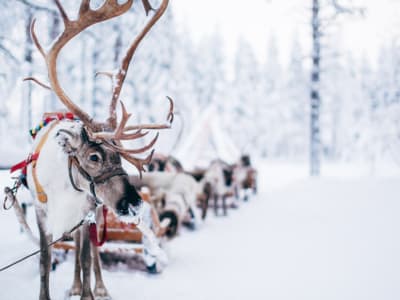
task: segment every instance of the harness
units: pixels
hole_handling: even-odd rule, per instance
[[[82,168],[76,156],[70,156],[68,163],[69,177],[71,184],[76,191],[83,192],[83,190],[79,187],[77,185],[74,180],[72,172],[73,165],[81,175],[89,182],[90,186],[90,190],[93,197],[95,200],[97,206],[103,203],[97,198],[95,187],[96,185],[104,183],[107,180],[113,177],[118,176],[123,176],[128,174],[121,168],[114,168],[107,171],[98,176],[94,177],[90,176],[86,170]]]
[[[22,182],[26,183],[27,168],[29,164],[32,164],[32,177],[34,182],[37,195],[40,202],[45,203],[47,202],[47,196],[44,190],[37,177],[36,164],[40,154],[40,152],[48,138],[49,134],[52,130],[60,121],[60,119],[49,120],[41,123],[42,124],[46,124],[41,127],[42,128],[51,122],[52,122],[50,127],[39,142],[33,154],[30,154],[27,159],[11,167],[10,172],[11,174],[17,170],[21,169]],[[36,130],[35,134],[31,136],[35,139],[37,131]],[[33,130],[32,128],[31,134]]]
[[[82,167],[78,160],[76,156],[69,156],[68,163],[68,169],[69,177],[71,184],[76,191],[80,192],[84,191],[75,183],[72,172],[72,167],[75,167],[80,174],[90,183],[90,190],[93,197],[95,201],[96,206],[103,204],[97,197],[95,187],[98,184],[104,183],[107,180],[115,176],[123,176],[128,174],[121,168],[117,168],[111,169],[98,176],[94,177],[90,176],[86,170]],[[93,211],[93,215],[89,216],[89,236],[91,241],[94,245],[98,247],[103,245],[107,239],[107,209],[106,205],[103,205],[102,210],[104,223],[102,232],[102,236],[100,240],[98,240],[97,226],[95,216]]]
[[[43,203],[47,203],[47,196],[37,177],[36,165],[41,151],[49,136],[49,134],[60,121],[65,119],[72,120],[77,120],[71,113],[60,114],[62,113],[51,114],[46,114],[44,120],[36,127],[30,130],[30,134],[34,140],[38,132],[50,123],[50,127],[40,140],[34,152],[29,155],[27,159],[11,167],[10,172],[12,173],[18,170],[21,170],[21,176],[16,182],[22,182],[27,186],[26,182],[27,168],[31,163],[32,167],[32,176],[35,187],[38,200]],[[115,176],[126,176],[127,174],[121,167],[115,168],[111,168],[102,173],[101,175],[93,177],[82,167],[77,157],[75,156],[69,156],[68,161],[68,173],[71,184],[74,189],[79,192],[84,192],[75,182],[72,169],[75,168],[78,173],[86,180],[89,182],[90,191],[95,201],[96,206],[103,204],[98,198],[96,194],[96,186]],[[103,245],[107,238],[107,209],[105,205],[103,207],[103,214],[104,224],[102,238],[98,240],[96,221],[94,212],[86,217],[86,222],[89,223],[89,231],[90,239],[94,245],[99,246]]]
[[[51,130],[62,120],[68,119],[69,120],[77,120],[72,113],[69,112],[65,113],[46,113],[43,120],[35,127],[29,131],[32,138],[35,139],[39,131],[51,123],[51,126],[41,139],[33,153],[29,154],[28,158],[11,167],[10,172],[11,173],[21,169],[20,181],[27,187],[28,187],[26,179],[27,173],[27,169],[28,165],[32,164],[32,175],[39,201],[43,203],[47,203],[47,196],[42,186],[38,180],[36,170],[36,163],[39,157],[41,149],[42,149],[46,141]]]

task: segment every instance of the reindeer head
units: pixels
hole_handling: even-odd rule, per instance
[[[133,186],[128,183],[127,174],[122,167],[121,162],[121,156],[119,152],[107,146],[107,143],[92,140],[89,135],[88,131],[81,122],[65,122],[59,125],[55,137],[61,149],[68,157],[69,162],[68,167],[70,183],[77,190],[88,194],[99,203],[103,203],[111,207],[120,215],[126,215],[130,213],[129,208],[135,208],[139,206],[141,199]]]
[[[57,57],[64,46],[77,35],[92,25],[118,16],[126,12],[131,8],[133,0],[128,0],[121,4],[116,0],[105,0],[102,6],[95,10],[90,8],[90,0],[82,0],[77,20],[70,20],[67,15],[59,0],[54,0],[64,22],[64,30],[52,44],[46,53],[35,34],[35,20],[32,24],[31,32],[34,43],[46,61],[50,85],[44,84],[34,78],[27,78],[54,92],[58,98],[79,120],[78,122],[72,121],[66,121],[59,126],[55,136],[63,151],[67,154],[70,182],[75,189],[93,196],[97,202],[101,202],[111,207],[120,215],[130,214],[132,207],[137,207],[141,201],[140,197],[133,186],[129,184],[128,177],[121,164],[121,156],[136,167],[141,175],[145,165],[151,160],[153,151],[144,159],[133,156],[147,151],[151,149],[158,138],[158,133],[149,144],[139,149],[126,149],[122,142],[142,138],[151,130],[169,128],[173,118],[173,103],[170,97],[170,110],[165,124],[144,124],[133,126],[127,126],[127,122],[130,116],[121,101],[122,113],[122,119],[118,124],[116,114],[116,107],[129,65],[137,47],[141,41],[166,10],[168,0],[164,0],[151,18],[130,46],[116,74],[105,72],[101,73],[109,76],[113,82],[113,91],[110,104],[109,117],[105,122],[96,122],[70,99],[60,85],[57,75]],[[147,0],[142,0],[146,13],[153,9]]]

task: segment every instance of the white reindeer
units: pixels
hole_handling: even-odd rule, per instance
[[[139,43],[162,15],[168,4],[168,0],[164,0],[135,40],[130,46],[121,66],[116,74],[108,74],[114,81],[113,92],[110,107],[110,115],[106,122],[96,122],[70,99],[60,85],[57,75],[57,59],[60,52],[67,43],[77,35],[93,24],[107,20],[125,13],[131,8],[134,0],[128,0],[121,4],[116,0],[107,0],[97,9],[90,9],[90,0],[81,0],[78,18],[74,20],[69,19],[59,0],[54,0],[64,22],[64,30],[47,51],[40,44],[34,30],[35,20],[32,24],[31,31],[33,41],[46,62],[50,84],[46,85],[34,78],[28,78],[42,86],[52,90],[75,118],[65,118],[64,114],[45,115],[47,125],[38,132],[33,145],[31,158],[27,160],[27,181],[34,200],[40,236],[40,300],[49,300],[49,274],[52,254],[47,246],[53,237],[57,237],[70,230],[84,218],[87,213],[99,205],[108,205],[120,216],[140,216],[141,199],[133,186],[129,183],[127,175],[121,165],[121,157],[134,164],[141,174],[144,165],[150,161],[151,154],[145,159],[136,158],[132,155],[148,151],[156,143],[157,136],[146,146],[140,149],[125,149],[120,141],[137,139],[144,136],[143,129],[157,129],[168,128],[170,124],[126,126],[129,116],[122,104],[122,120],[117,125],[116,107],[129,64]],[[70,295],[80,295],[82,299],[95,299],[90,286],[91,248],[86,224],[82,226],[81,236],[76,239],[80,255],[76,254],[76,267],[74,280]],[[101,278],[99,262],[96,258],[94,264],[97,282],[94,293],[96,297],[109,297]],[[147,13],[153,9],[147,0],[141,0]],[[172,121],[172,103],[167,120]],[[81,280],[79,267],[82,267],[83,281]],[[97,252],[94,248],[94,257],[97,258]]]

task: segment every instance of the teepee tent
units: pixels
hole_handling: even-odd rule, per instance
[[[229,163],[233,163],[238,160],[240,153],[238,149],[224,130],[220,123],[220,120],[218,116],[218,111],[215,105],[209,105],[192,124],[195,124],[190,133],[186,136],[175,154],[178,159],[183,163],[186,168],[201,167],[206,167],[213,159],[221,159]]]

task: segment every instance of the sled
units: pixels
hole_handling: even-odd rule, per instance
[[[126,223],[119,220],[117,215],[108,209],[106,217],[107,219],[107,239],[105,243],[98,248],[100,256],[113,254],[118,255],[129,255],[127,256],[144,255],[147,253],[145,244],[143,242],[143,233],[132,223]],[[170,222],[170,218],[164,218],[161,222],[158,216],[157,212],[151,204],[151,207],[152,230],[155,236],[159,239],[166,235]],[[56,243],[53,248],[59,251],[66,253],[71,250],[75,250],[75,244],[71,237],[61,242]],[[143,200],[149,202],[150,196],[146,193],[140,193]],[[99,232],[103,232],[103,224],[99,226]],[[52,268],[55,269],[55,267],[58,262],[56,261]],[[60,256],[60,253],[59,253],[54,256]]]
[[[138,254],[142,253],[143,251],[142,241],[143,235],[139,229],[134,224],[124,223],[118,220],[118,217],[113,212],[109,211],[107,213],[107,240],[105,244],[99,248],[99,252],[123,252],[132,251]],[[165,218],[160,222],[158,215],[155,216],[153,221],[158,224],[157,229],[153,230],[156,237],[160,238],[164,236],[168,228],[171,219]],[[52,248],[66,250],[75,250],[75,245],[70,237],[70,239],[66,238],[66,240],[55,244]],[[103,229],[103,224],[98,228],[101,232]],[[156,214],[155,210],[152,211]]]
[[[181,225],[185,223],[186,207],[182,201],[180,196],[176,195],[169,197],[166,195],[169,193],[163,193],[157,196],[152,196],[150,201],[156,212],[159,217],[161,224],[167,219],[168,224],[165,230],[165,236],[170,239],[176,236],[178,232]]]
[[[191,198],[190,201],[186,201],[184,193],[176,192],[172,190],[168,191],[162,191],[152,197],[151,202],[155,208],[162,223],[164,219],[169,219],[170,221],[166,231],[165,236],[170,239],[176,236],[180,231],[181,227],[185,227],[190,230],[195,230],[201,225],[201,217],[196,208],[197,204],[195,201],[199,201],[199,198],[195,199]]]

